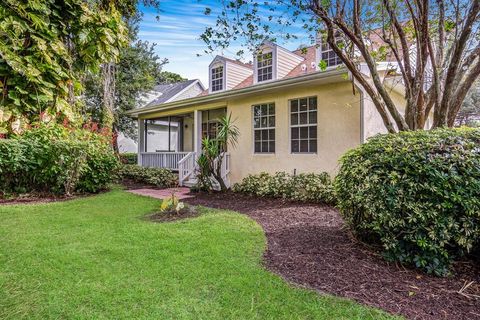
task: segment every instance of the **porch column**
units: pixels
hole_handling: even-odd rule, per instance
[[[198,110],[195,110],[194,113],[194,143],[193,141],[194,152],[196,152],[197,158],[200,153],[202,149],[202,141],[201,143],[202,135],[202,111]]]
[[[146,151],[145,150],[145,131],[144,120],[142,119],[138,119],[138,140],[137,159],[137,163],[140,167],[142,163],[142,161],[141,156],[142,158],[142,152]]]

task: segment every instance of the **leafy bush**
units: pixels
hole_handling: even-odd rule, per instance
[[[126,164],[137,164],[138,162],[138,158],[137,153],[122,153],[119,155],[121,163]]]
[[[311,202],[334,203],[335,198],[332,181],[327,173],[322,173],[318,174],[312,173],[304,173],[297,175],[290,175],[284,172],[278,172],[272,175],[264,172],[257,175],[250,175],[244,178],[241,183],[235,184],[233,190],[236,192],[240,192],[263,197],[270,197],[281,198],[298,201]]]
[[[120,179],[129,179],[134,181],[138,183],[143,183],[153,185],[164,188],[172,187],[176,186],[178,182],[178,178],[171,170],[163,168],[152,168],[142,167],[135,165],[126,164],[121,166],[118,171],[118,175]]]
[[[480,238],[480,130],[468,129],[441,129],[441,130],[409,132],[376,136],[361,146],[347,153],[341,160],[341,168],[335,182],[338,205],[347,223],[360,239],[383,246],[385,256],[389,259],[412,265],[438,275],[446,275],[452,259],[459,257],[479,246]]]
[[[69,194],[75,191],[82,192],[96,192],[104,188],[113,178],[111,174],[119,163],[109,143],[108,138],[87,130],[68,128],[56,125],[41,125],[37,128],[34,128],[19,136],[8,139],[0,140],[0,174],[6,178],[0,180],[0,192],[5,193],[44,192],[63,194]]]

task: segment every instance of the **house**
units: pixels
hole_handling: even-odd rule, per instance
[[[249,174],[282,171],[293,173],[326,171],[335,174],[339,158],[348,150],[357,146],[373,135],[386,131],[382,121],[373,104],[360,86],[353,83],[348,72],[334,52],[324,43],[292,51],[270,42],[265,42],[253,57],[253,63],[246,63],[220,56],[215,57],[209,66],[209,88],[196,95],[173,101],[154,101],[145,107],[132,111],[131,116],[138,118],[139,134],[139,165],[170,168],[179,171],[180,185],[188,185],[195,182],[195,159],[201,153],[201,137],[215,136],[218,128],[218,119],[230,113],[240,131],[237,148],[229,148],[222,174],[231,183],[237,182]],[[401,107],[405,105],[401,86],[391,85],[393,101]],[[378,64],[378,68],[386,78],[392,66],[389,62]],[[168,138],[156,134],[160,126],[168,126]],[[327,70],[319,70],[319,60],[327,62]],[[167,141],[174,141],[167,149],[163,147]],[[362,72],[368,73],[368,69],[361,66]]]
[[[161,84],[154,87],[153,90],[145,94],[138,102],[140,108],[151,106],[189,98],[197,96],[205,90],[205,88],[200,80],[189,80],[181,82],[165,84]],[[173,146],[168,147],[168,122],[158,123],[157,129],[154,134],[160,135],[150,140],[163,141],[163,144],[157,145],[155,150],[164,151],[175,149]],[[119,151],[122,153],[138,151],[138,144],[134,140],[129,138],[120,132],[119,134],[118,141]],[[176,142],[175,137],[173,137],[174,144]]]

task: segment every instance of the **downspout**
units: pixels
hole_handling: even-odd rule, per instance
[[[364,112],[365,105],[364,107],[365,101],[365,93],[363,88],[357,87],[359,89],[360,95],[360,140],[361,144],[365,143],[365,110]]]
[[[360,142],[361,144],[365,143],[365,99],[367,95],[364,89],[361,85],[357,83],[350,72],[348,74],[349,78],[353,83],[353,85],[357,88],[360,93]]]
[[[144,149],[144,152],[147,152],[147,142],[148,130],[147,125],[148,127],[148,121],[146,118],[144,121],[144,147],[143,145]]]

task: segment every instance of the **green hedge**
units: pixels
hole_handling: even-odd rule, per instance
[[[430,131],[420,131],[376,136],[358,148],[347,153],[341,160],[341,168],[335,182],[338,205],[348,225],[361,240],[382,245],[387,259],[413,265],[436,275],[447,275],[452,260],[474,250],[478,250],[480,238],[480,129],[442,129]]]
[[[322,173],[318,174],[312,173],[304,173],[296,175],[291,175],[284,172],[278,172],[272,175],[267,173],[261,173],[257,175],[250,175],[246,177],[239,183],[234,185],[233,191],[264,197],[269,197],[282,198],[297,201],[309,202],[334,203],[335,198],[332,181],[327,173]]]
[[[71,129],[55,125],[42,125],[41,127],[32,129],[22,135],[9,139],[0,139],[0,174],[2,178],[0,182],[0,193],[7,194],[14,193],[43,192],[61,194],[69,194],[75,192],[96,192],[104,188],[114,178],[112,174],[118,165],[118,161],[112,149],[108,138],[87,130],[79,129]]]
[[[138,183],[143,183],[163,188],[173,187],[177,186],[178,180],[178,176],[168,169],[160,168],[153,168],[141,167],[137,165],[125,164],[119,167],[118,174],[120,180],[127,179],[133,180]]]
[[[121,163],[126,164],[137,164],[138,162],[138,158],[137,153],[122,153],[119,155]]]

